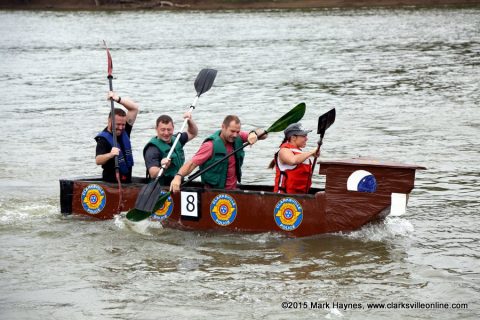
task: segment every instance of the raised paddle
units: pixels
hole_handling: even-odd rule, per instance
[[[317,154],[320,147],[322,144],[323,138],[327,129],[333,124],[335,120],[336,114],[335,108],[333,108],[319,117],[318,121],[317,132],[320,136],[320,138],[318,142],[317,143]],[[312,169],[309,180],[309,185],[311,185],[311,181],[316,163],[319,156],[315,156],[312,166]]]
[[[260,135],[259,138],[270,132],[278,132],[283,130],[290,124],[300,121],[305,113],[306,108],[305,103],[300,103],[295,107],[279,119]],[[170,191],[163,194],[156,203],[152,211],[146,211],[135,209],[129,211],[126,216],[128,220],[136,222],[146,219],[154,212],[163,206],[171,193]],[[204,173],[228,158],[251,144],[247,141],[240,147],[234,150],[220,159],[216,161],[207,167],[189,176],[181,185],[181,187],[192,181]]]
[[[122,188],[119,170],[118,156],[114,156],[115,168],[115,174],[118,186],[119,192],[119,200],[117,209],[117,213],[121,211],[122,203]],[[113,99],[110,99],[110,104],[111,108],[110,109],[111,127],[114,147],[118,147],[117,141],[116,130],[115,118],[114,107],[114,103]],[[108,74],[109,87],[110,91],[113,91],[113,86],[112,81],[113,77],[112,74],[113,68],[113,64],[111,56],[108,48],[105,41],[103,41],[106,49],[107,54]]]
[[[136,200],[135,209],[147,212],[151,212],[154,208],[155,204],[160,196],[162,191],[162,187],[159,182],[159,179],[163,174],[166,168],[162,166],[157,176],[154,181],[144,186],[140,192]],[[198,100],[199,96],[207,91],[211,88],[217,74],[217,70],[211,69],[202,69],[197,76],[194,84],[197,94],[192,104],[189,109],[191,113],[195,107]],[[181,128],[177,134],[173,144],[166,158],[170,159],[173,152],[187,123],[188,119],[185,119]]]

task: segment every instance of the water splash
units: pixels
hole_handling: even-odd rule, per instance
[[[375,223],[370,224],[357,231],[352,232],[347,235],[348,238],[369,241],[376,241],[391,240],[399,238],[411,238],[413,234],[414,230],[412,223],[408,220],[404,218],[396,217],[386,217],[383,221]]]
[[[132,231],[139,234],[151,236],[153,235],[150,229],[164,229],[160,222],[147,219],[137,222],[133,222],[127,219],[125,215],[120,214],[114,216],[114,223],[119,229]]]
[[[58,217],[59,208],[57,204],[50,201],[30,199],[8,199],[8,201],[4,200],[0,200],[0,225],[11,225],[28,222],[36,220],[42,220],[47,218]]]
[[[339,310],[335,308],[331,308],[330,310],[329,308],[329,313],[324,317],[327,319],[332,319],[339,318],[343,317],[343,315]]]

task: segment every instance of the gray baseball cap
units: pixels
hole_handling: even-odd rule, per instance
[[[313,130],[305,130],[301,124],[299,123],[294,123],[292,124],[291,124],[284,130],[285,138],[289,138],[292,136],[296,135],[301,136],[305,136]]]

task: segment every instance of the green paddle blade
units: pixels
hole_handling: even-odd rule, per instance
[[[129,220],[134,222],[138,222],[148,218],[155,212],[162,207],[168,198],[170,196],[171,192],[167,192],[167,193],[161,195],[155,203],[155,204],[152,210],[150,211],[141,210],[134,208],[128,211],[126,217]]]
[[[295,123],[301,120],[304,115],[306,110],[306,106],[305,103],[300,103],[295,107],[279,119],[266,130],[268,132],[277,132],[282,131],[289,125],[293,123]]]
[[[141,221],[151,216],[151,213],[133,208],[127,212],[126,217],[129,220],[135,222]]]

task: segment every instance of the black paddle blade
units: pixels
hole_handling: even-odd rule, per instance
[[[202,69],[198,74],[194,84],[195,88],[196,91],[197,89],[197,96],[199,96],[203,93],[207,92],[212,86],[216,76],[217,76],[217,70],[213,69]]]
[[[335,120],[336,114],[335,108],[332,109],[321,116],[319,117],[318,121],[317,134],[320,134],[322,138],[324,135],[326,130],[333,124]]]
[[[154,181],[144,186],[140,192],[136,200],[135,209],[142,211],[149,212],[153,212],[153,210],[158,198],[161,196],[162,190],[162,186],[157,182],[159,181]]]
[[[265,131],[270,132],[277,132],[282,131],[289,125],[293,123],[295,123],[301,120],[304,115],[306,110],[306,106],[305,103],[300,103],[287,113],[284,115],[273,124]]]
[[[217,70],[213,69],[202,69],[197,76],[197,77],[194,83],[194,86],[196,90],[198,96],[208,91],[212,86],[217,74]]]
[[[151,213],[149,212],[142,211],[134,208],[134,209],[129,210],[126,215],[126,218],[131,221],[136,222],[142,221],[142,220],[146,219],[151,216]]]

